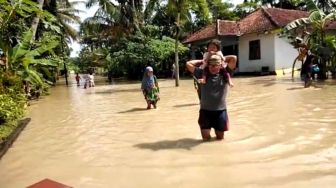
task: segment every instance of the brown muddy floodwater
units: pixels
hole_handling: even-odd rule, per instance
[[[85,90],[74,85],[68,88],[61,86],[51,89],[52,94],[31,105],[28,116],[33,119],[0,162],[0,188],[22,188],[47,178],[78,188],[205,188],[242,187],[305,187],[336,187],[336,88],[335,81],[329,80],[324,83],[317,83],[317,87],[304,89],[300,81],[292,81],[287,77],[278,78],[269,76],[249,78],[234,78],[235,87],[230,90],[228,101],[228,109],[231,126],[223,141],[202,142],[197,124],[198,110],[198,99],[191,80],[182,80],[178,88],[174,87],[174,80],[158,80],[161,87],[161,99],[156,110],[145,110],[146,104],[139,89],[140,83],[101,85]]]

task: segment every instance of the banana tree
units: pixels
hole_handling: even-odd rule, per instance
[[[58,61],[54,60],[52,57],[54,53],[53,49],[59,45],[59,39],[55,36],[43,37],[41,41],[36,43],[34,48],[32,48],[31,41],[33,34],[32,30],[28,30],[28,31],[24,33],[22,38],[14,48],[10,48],[9,51],[8,59],[11,66],[11,71],[21,76],[22,80],[26,80],[36,86],[45,86],[46,79],[44,81],[42,74],[37,70],[43,67],[54,67],[58,66]],[[48,58],[39,58],[44,54],[50,54]]]
[[[321,64],[322,66],[320,78],[325,79],[327,70],[326,63],[327,59],[332,56],[332,53],[325,53],[327,52],[331,52],[336,49],[330,49],[330,47],[326,45],[326,37],[328,36],[327,31],[327,27],[331,22],[336,21],[336,13],[334,12],[326,14],[321,10],[316,5],[312,0],[307,0],[307,7],[310,13],[309,17],[305,18],[302,18],[295,20],[284,27],[283,32],[288,36],[295,39],[299,35],[307,39],[307,46],[309,46],[309,49],[321,59]]]
[[[27,29],[27,25],[25,24],[26,20],[30,15],[35,14],[40,14],[39,10],[35,2],[28,0],[16,0],[10,1],[4,0],[0,0],[0,49],[3,51],[4,55],[5,68],[7,71],[10,67],[10,64],[8,62],[8,58],[9,48],[15,45],[17,39],[23,31]]]

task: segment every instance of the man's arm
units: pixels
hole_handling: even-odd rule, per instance
[[[203,63],[203,60],[190,60],[192,61],[188,61],[186,64],[186,66],[189,72],[190,71],[192,73],[194,73],[196,67],[200,65],[199,64]]]
[[[237,56],[233,55],[228,55],[226,56],[225,57],[225,61],[229,64],[227,65],[231,70],[235,70],[237,61]]]

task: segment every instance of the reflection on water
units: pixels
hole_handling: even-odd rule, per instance
[[[31,106],[29,116],[33,119],[9,151],[0,162],[0,188],[21,188],[46,178],[52,179],[79,188],[142,187],[177,187],[181,188],[200,187],[220,188],[225,187],[331,187],[336,183],[336,88],[334,82],[317,83],[316,87],[304,89],[302,83],[286,78],[264,77],[254,78],[234,78],[235,86],[230,92],[228,100],[228,110],[231,124],[230,131],[226,133],[224,141],[202,142],[197,124],[198,110],[198,99],[191,80],[183,80],[178,88],[174,87],[174,80],[160,80],[161,90],[161,99],[158,104],[158,109],[145,110],[146,104],[140,90],[140,83],[109,85],[100,85],[85,90],[74,86],[69,88],[61,86],[52,89],[52,95],[45,97]]]

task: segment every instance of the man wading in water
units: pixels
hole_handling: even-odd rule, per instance
[[[222,58],[218,55],[214,54],[209,57],[208,63],[208,68],[207,83],[199,85],[201,90],[200,109],[198,122],[201,130],[201,134],[204,141],[210,140],[211,138],[210,132],[213,127],[216,135],[216,139],[221,140],[223,139],[225,131],[228,131],[228,126],[229,124],[227,112],[226,103],[227,94],[229,85],[227,76],[221,73],[221,60]],[[188,61],[186,65],[188,70],[197,78],[202,78],[203,73],[203,69],[196,66],[204,60],[192,60]],[[228,64],[226,68],[229,72],[235,69],[236,65],[237,57],[233,55],[229,56],[225,56],[226,61]]]

